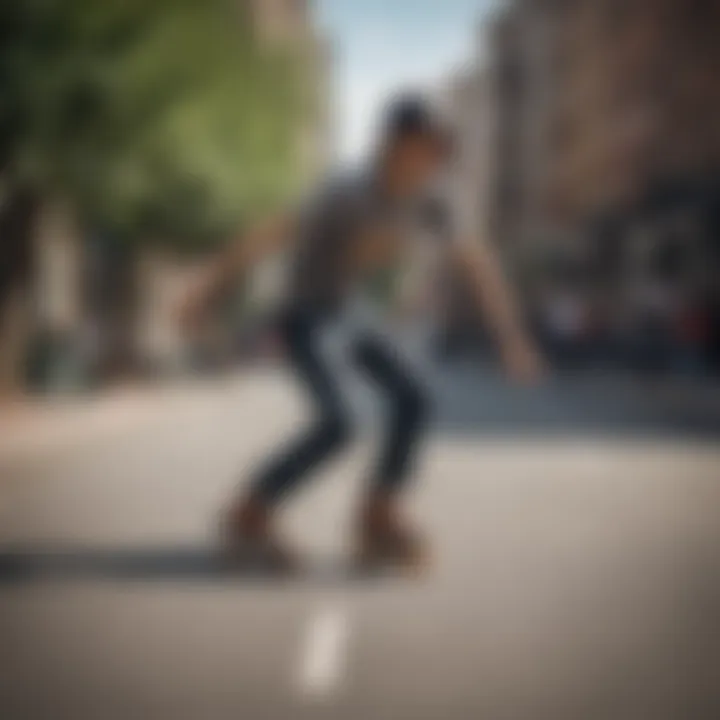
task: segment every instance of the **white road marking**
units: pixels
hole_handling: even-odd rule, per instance
[[[303,644],[298,671],[297,688],[305,697],[318,698],[327,697],[338,688],[344,673],[347,646],[350,630],[347,616],[339,607],[329,607],[323,609],[311,618]]]

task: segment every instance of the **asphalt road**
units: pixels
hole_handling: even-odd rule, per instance
[[[621,380],[568,381],[525,393],[507,388],[488,376],[460,369],[437,379],[442,415],[426,454],[413,497],[413,511],[432,535],[436,565],[421,579],[353,577],[345,562],[349,524],[372,444],[364,441],[298,497],[285,513],[286,531],[313,562],[305,576],[288,582],[228,573],[213,554],[214,518],[233,488],[263,452],[293,427],[302,407],[292,390],[271,372],[225,381],[167,400],[167,406],[95,438],[14,455],[7,447],[0,470],[0,719],[78,720],[348,718],[540,720],[709,720],[720,715],[720,471],[715,404],[707,395],[657,387],[652,391]]]

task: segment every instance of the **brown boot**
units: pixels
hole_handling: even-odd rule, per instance
[[[400,519],[397,506],[397,497],[387,492],[373,490],[362,507],[359,520],[358,536],[357,560],[360,567],[366,569],[393,567],[415,574],[420,572],[427,567],[429,559],[426,544],[420,535]]]
[[[299,565],[297,558],[285,545],[277,535],[273,527],[273,509],[254,496],[249,495],[232,507],[224,519],[221,529],[223,545],[233,560],[252,567],[285,572],[297,570]]]

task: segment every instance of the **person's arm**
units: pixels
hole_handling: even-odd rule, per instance
[[[501,353],[511,374],[522,380],[532,380],[541,372],[541,362],[531,337],[524,324],[509,284],[494,251],[485,243],[474,245],[468,243],[451,246],[451,261],[461,274],[468,281],[479,306],[499,344]]]
[[[237,278],[249,271],[265,258],[282,249],[287,243],[292,234],[295,219],[290,215],[270,217],[252,227],[210,261],[184,300],[180,309],[181,321],[186,324],[193,325],[210,305],[228,289]]]

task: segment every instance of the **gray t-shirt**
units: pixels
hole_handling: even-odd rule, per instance
[[[288,292],[290,301],[324,307],[335,308],[367,281],[368,269],[359,258],[362,254],[363,245],[388,232],[400,245],[412,243],[419,232],[432,233],[442,242],[451,242],[454,233],[449,204],[437,193],[430,193],[401,202],[392,201],[384,195],[369,173],[359,173],[355,175],[332,178],[323,185],[317,195],[301,209],[298,234],[289,267]]]

